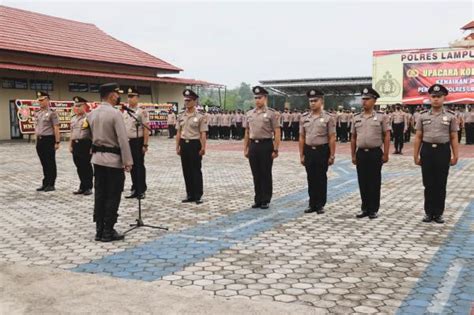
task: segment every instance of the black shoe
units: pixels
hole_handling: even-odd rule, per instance
[[[36,191],[44,191],[45,187],[46,186],[42,186],[38,188],[37,187]]]
[[[259,203],[255,203],[250,207],[254,209],[262,207],[261,206],[261,204]]]
[[[77,189],[79,190],[73,192],[74,195],[83,194],[84,194],[85,191],[81,189]]]
[[[422,221],[423,222],[427,223],[432,222],[433,218],[431,216],[425,215],[425,216]]]
[[[369,219],[374,219],[378,218],[378,217],[377,213],[372,213],[369,215]]]
[[[129,195],[124,197],[127,199],[130,199],[137,198],[139,195],[136,193],[134,192]]]
[[[203,203],[204,202],[200,199],[198,199],[194,202],[197,204],[198,204],[198,205]]]
[[[357,215],[356,214],[356,218],[363,218],[368,216],[370,215],[366,212],[363,212],[361,213]]]
[[[267,203],[262,203],[260,207],[262,209],[268,209],[269,208],[269,204]]]
[[[311,213],[316,212],[316,209],[309,207],[303,211],[305,212],[303,213]]]
[[[104,242],[109,242],[118,240],[122,240],[126,237],[122,234],[120,234],[114,229],[110,230],[104,230],[102,234],[101,241]]]
[[[442,216],[437,216],[439,217],[436,217],[433,219],[436,223],[441,224],[445,223],[445,221]]]
[[[96,230],[95,241],[101,241],[103,233],[103,227],[104,227],[102,222],[96,222]]]
[[[184,203],[188,203],[196,201],[192,198],[187,197],[189,198],[185,199],[184,199],[180,202]]]
[[[318,214],[324,214],[325,212],[323,208],[319,208],[321,209],[317,209],[316,212]]]
[[[145,193],[140,193],[142,194],[138,194],[136,198],[139,199],[145,199],[146,197]]]
[[[53,186],[47,186],[44,188],[44,192],[46,192],[55,191],[55,187]]]
[[[84,191],[83,195],[91,195],[92,194],[92,190],[90,189],[88,189]]]

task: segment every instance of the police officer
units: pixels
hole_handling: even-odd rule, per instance
[[[312,89],[307,92],[309,100],[310,112],[303,114],[300,123],[299,144],[300,160],[302,165],[306,167],[308,185],[309,201],[309,206],[304,213],[309,213],[316,212],[319,214],[325,213],[323,209],[326,203],[327,195],[327,174],[328,166],[333,164],[335,159],[336,135],[336,124],[333,116],[323,110],[324,94],[320,91]]]
[[[40,187],[35,190],[47,192],[55,190],[55,182],[57,175],[56,158],[56,152],[59,148],[60,141],[59,120],[57,114],[50,109],[50,97],[48,93],[40,90],[37,94],[37,100],[40,106],[40,110],[35,115],[35,119],[36,123],[35,127],[36,143],[36,150],[40,160],[43,170],[43,179],[41,187]]]
[[[282,124],[282,128],[283,132],[282,131],[284,141],[286,141],[291,140],[290,129],[290,125],[291,115],[289,112],[288,108],[285,108],[284,112],[281,115]]]
[[[77,96],[73,98],[76,114],[71,120],[71,132],[69,150],[72,154],[74,163],[77,169],[77,173],[80,180],[80,185],[78,190],[72,193],[76,195],[80,194],[87,195],[91,195],[92,193],[93,170],[91,162],[91,147],[92,143],[90,131],[88,127],[86,118],[87,100],[81,97]]]
[[[143,127],[142,124],[149,128],[149,117],[147,111],[139,107],[138,108],[139,94],[137,88],[128,88],[128,105],[130,110],[134,111],[134,115],[141,124],[137,124],[137,121],[127,112],[122,113],[126,128],[133,160],[133,167],[131,171],[132,186],[130,195],[126,196],[127,199],[134,198],[144,199],[147,188],[146,181],[146,169],[144,163],[145,154],[148,150],[149,134],[149,130]]]
[[[376,218],[380,205],[381,177],[382,164],[389,161],[390,133],[390,127],[388,117],[382,112],[375,112],[374,107],[377,99],[380,97],[377,91],[370,87],[362,89],[362,101],[363,111],[353,117],[351,147],[352,162],[356,166],[361,198],[362,202],[361,207],[362,212],[355,217],[359,218],[363,218],[368,216],[371,220]]]
[[[470,110],[465,113],[464,118],[464,122],[466,137],[466,145],[470,145],[474,144],[474,105],[470,105]]]
[[[243,115],[240,109],[239,109],[235,115],[236,133],[236,140],[240,140],[242,139],[242,135],[243,127],[242,129],[243,123]]]
[[[120,94],[123,93],[116,83],[109,83],[100,86],[99,91],[102,102],[99,106],[90,113],[87,118],[87,122],[91,131],[92,139],[92,162],[94,165],[94,175],[95,179],[94,186],[95,190],[94,219],[96,223],[96,233],[95,240],[105,242],[124,239],[124,236],[118,233],[114,228],[118,215],[118,210],[124,185],[125,177],[124,170],[128,172],[132,169],[133,161],[124,121],[121,112],[113,106],[120,104]]]
[[[396,109],[392,116],[392,128],[394,135],[394,142],[395,150],[394,154],[402,154],[402,151],[404,143],[404,135],[407,129],[408,123],[406,114],[401,110],[401,104],[397,104]]]
[[[176,130],[175,125],[176,127],[176,115],[172,109],[170,109],[168,113],[167,119],[168,131],[169,135],[168,138],[170,139],[174,138],[174,137]]]
[[[197,204],[202,204],[203,187],[202,166],[202,158],[205,154],[206,146],[206,133],[208,130],[208,125],[205,116],[198,112],[196,107],[199,96],[192,90],[186,89],[183,93],[185,105],[185,110],[178,118],[176,149],[177,154],[180,155],[185,183],[187,196],[182,203],[193,202]]]
[[[279,113],[273,109],[267,107],[267,103],[268,91],[257,85],[253,90],[256,107],[247,112],[244,124],[245,131],[244,144],[244,154],[249,160],[250,165],[253,177],[255,194],[253,208],[268,209],[272,194],[272,171],[273,159],[278,158],[278,150],[281,138],[279,120],[280,120]]]
[[[421,165],[422,170],[423,184],[425,188],[424,197],[425,201],[424,204],[425,216],[422,222],[430,222],[433,220],[438,223],[444,223],[443,214],[445,207],[446,187],[449,170],[449,166],[457,164],[458,158],[458,140],[457,136],[458,126],[456,117],[454,112],[443,108],[444,100],[449,91],[442,85],[438,84],[434,84],[427,90],[430,95],[431,109],[427,110],[421,112],[416,123],[416,133],[414,145],[414,160],[416,165]]]

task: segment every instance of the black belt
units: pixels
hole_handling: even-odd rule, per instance
[[[100,152],[103,153],[112,153],[120,155],[121,153],[121,152],[120,148],[112,147],[100,146],[92,145],[92,153]]]
[[[79,143],[82,142],[91,141],[91,139],[87,138],[83,138],[85,139],[79,139],[71,140],[75,143]]]
[[[269,138],[265,138],[267,139],[251,139],[249,140],[253,143],[261,143],[273,141],[273,139]]]
[[[328,143],[325,144],[317,145],[314,146],[305,144],[305,147],[309,149],[316,150],[328,147]]]
[[[373,148],[358,148],[358,150],[363,150],[361,151],[368,152],[377,150],[381,150],[381,149],[380,147],[377,147]]]
[[[450,144],[450,142],[442,143],[431,143],[423,141],[422,144],[425,145],[426,145],[433,148],[449,146]]]
[[[180,141],[186,143],[195,142],[199,141],[200,143],[200,139],[182,139],[181,137]]]
[[[47,139],[55,137],[54,135],[46,135],[44,136],[41,135],[37,136],[37,139]]]

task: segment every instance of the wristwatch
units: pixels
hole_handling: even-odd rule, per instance
[[[144,144],[143,147],[148,147],[148,144]]]

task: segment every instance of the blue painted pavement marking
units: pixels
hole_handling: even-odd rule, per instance
[[[473,307],[474,303],[474,198],[465,209],[461,217],[449,235],[445,242],[436,253],[428,267],[425,270],[415,286],[403,302],[397,313],[398,315],[413,314],[469,314]]]
[[[252,209],[250,208],[224,217],[220,217],[205,223],[175,233],[171,233],[144,244],[89,263],[83,264],[73,269],[72,271],[113,275],[115,277],[152,281],[180,270],[187,266],[200,261],[236,244],[302,215],[308,199],[306,188],[274,200],[269,211]],[[335,171],[339,175],[329,181],[328,204],[358,190],[357,180],[354,176],[354,169],[348,160],[337,162]]]
[[[72,271],[112,275],[116,277],[152,281],[181,270],[186,266],[198,262],[238,243],[301,216],[308,200],[307,188],[274,200],[269,211],[252,209],[247,209],[224,217],[220,217],[205,223],[174,233],[167,234],[155,240],[149,242],[77,267]],[[346,159],[337,162],[333,169],[338,175],[330,180],[328,184],[328,203],[334,202],[358,190],[357,176],[350,160]],[[417,172],[384,173],[384,179],[405,175],[413,175]]]

